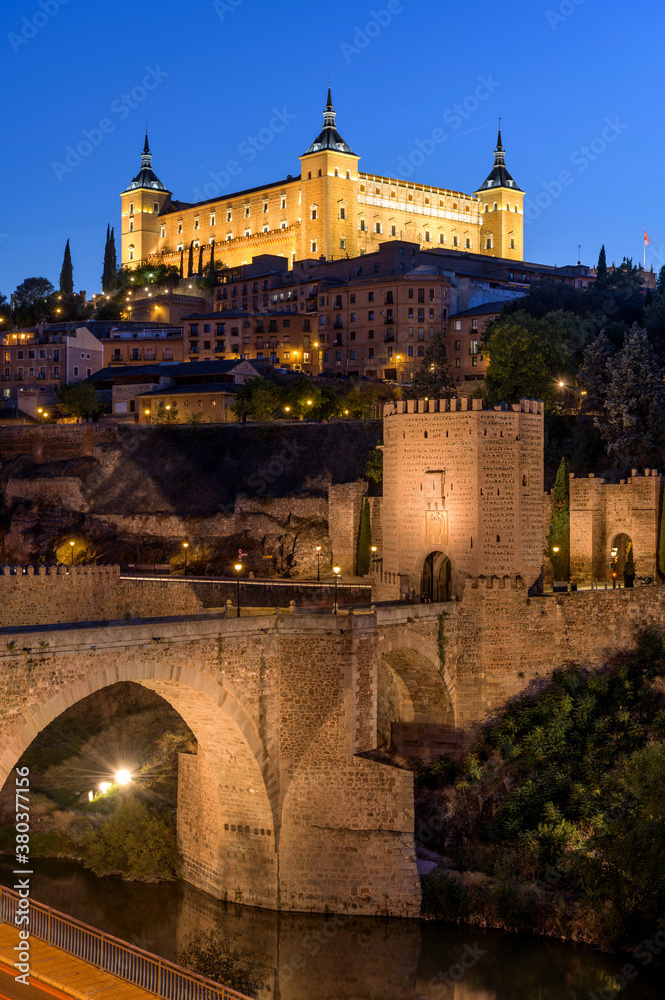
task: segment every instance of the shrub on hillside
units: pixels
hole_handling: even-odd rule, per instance
[[[84,864],[97,875],[119,875],[128,879],[153,882],[171,879],[176,875],[179,860],[174,826],[148,808],[133,795],[127,795],[109,819],[87,840]]]

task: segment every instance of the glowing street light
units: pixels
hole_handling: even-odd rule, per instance
[[[243,567],[242,563],[237,562],[234,567],[237,574],[237,613],[236,617],[240,618],[240,574],[242,571]]]
[[[333,614],[337,615],[337,586],[338,580],[341,570],[339,566],[333,566],[334,584],[334,607]]]
[[[316,545],[317,561],[317,581],[320,581],[320,565],[321,549],[321,545]]]
[[[189,544],[187,541],[183,541],[182,545],[185,555],[185,563],[184,574],[186,577],[187,573],[188,552]]]
[[[122,786],[128,784],[131,780],[131,775],[129,771],[125,769],[122,769],[117,772],[115,776],[115,783]]]
[[[99,784],[99,789],[102,794],[106,794],[111,789],[112,785],[110,782],[103,782]]]
[[[69,542],[71,549],[71,565],[73,568],[74,550],[75,542],[73,540]]]

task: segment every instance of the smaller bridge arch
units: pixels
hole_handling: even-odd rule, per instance
[[[433,642],[413,630],[408,628],[393,630],[379,640],[378,649],[377,718],[377,743],[382,746],[396,741],[398,732],[412,743],[422,742],[437,731],[451,735],[455,728],[456,716],[454,679],[445,663],[441,664],[438,647]]]

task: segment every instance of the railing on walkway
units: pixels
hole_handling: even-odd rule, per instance
[[[149,573],[129,566],[121,568],[120,579],[130,579],[136,582],[155,582],[165,584],[203,584],[211,587],[232,585],[237,587],[237,577],[219,577],[188,575],[186,576]],[[296,579],[292,580],[273,578],[251,578],[241,577],[241,588],[250,587],[283,589],[294,591],[312,589],[332,592],[334,588],[334,578],[325,578],[318,581]],[[362,581],[347,583],[338,581],[337,588],[341,590],[371,591],[371,584]]]
[[[242,994],[222,986],[103,932],[40,903],[30,900],[30,929],[31,936],[165,1000],[249,1000]],[[16,891],[0,885],[0,921],[14,925],[20,897]]]

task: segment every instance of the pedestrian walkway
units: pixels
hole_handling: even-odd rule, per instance
[[[97,969],[93,966],[33,937],[30,941],[30,978],[58,989],[77,1000],[146,1000],[154,1000],[155,995]],[[18,942],[17,927],[0,922],[0,962],[11,967],[15,960],[14,948]]]

